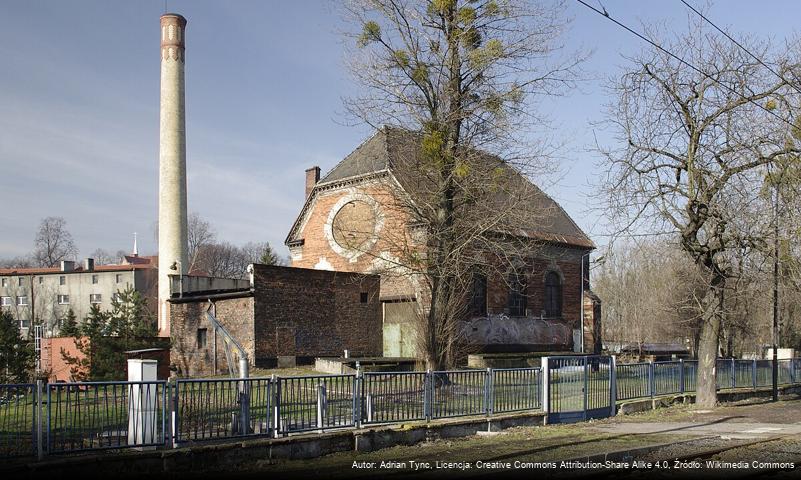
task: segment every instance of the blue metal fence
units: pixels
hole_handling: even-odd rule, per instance
[[[101,382],[55,383],[46,386],[46,452],[51,453],[60,453],[106,449],[118,449],[134,447],[163,446],[166,442],[167,426],[166,400],[167,396],[167,383],[162,381],[149,382]]]
[[[52,454],[109,449],[174,446],[186,443],[256,436],[279,436],[303,432],[471,415],[491,415],[509,412],[541,410],[543,406],[543,374],[540,368],[499,369],[414,372],[361,372],[349,375],[324,375],[237,379],[181,379],[174,382],[92,382],[48,384],[40,393],[36,384],[0,385],[0,457],[30,457],[38,452]],[[549,381],[549,412],[587,412],[608,408],[611,387],[618,401],[696,391],[697,361],[615,364],[606,357],[552,357],[553,365]],[[719,359],[716,365],[716,381],[719,388],[757,389],[772,385],[772,361]],[[801,383],[801,359],[778,361],[778,383],[782,385]]]
[[[0,457],[9,457],[30,456],[36,454],[36,419],[38,403],[36,397],[36,384],[6,384],[0,386]]]

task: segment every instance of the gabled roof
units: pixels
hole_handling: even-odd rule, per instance
[[[529,237],[550,242],[591,249],[596,247],[558,203],[521,174],[512,166],[498,157],[481,151],[469,151],[472,171],[464,181],[480,181],[492,177],[501,179],[493,186],[501,188],[487,189],[484,193],[483,208],[491,212],[493,208],[512,205],[519,210],[514,225],[500,226],[495,231],[522,237]],[[319,181],[307,199],[286,240],[286,245],[295,244],[303,240],[298,237],[301,223],[316,195],[319,191],[391,171],[403,189],[412,199],[423,199],[432,189],[433,180],[427,174],[420,146],[420,134],[409,130],[385,126],[360,145],[340,162]],[[477,210],[476,215],[483,214]]]

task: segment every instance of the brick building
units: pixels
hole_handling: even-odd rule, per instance
[[[253,264],[249,288],[184,293],[182,298],[170,298],[170,314],[172,345],[171,360],[183,376],[208,375],[227,371],[223,340],[215,332],[206,315],[211,300],[214,304],[217,319],[245,349],[252,365],[264,367],[307,361],[319,356],[341,356],[347,349],[355,356],[380,356],[382,346],[381,305],[378,299],[380,280],[378,276],[346,272],[337,272]]]
[[[286,239],[294,267],[371,273],[380,272],[385,356],[414,356],[416,348],[416,321],[425,306],[426,291],[414,274],[404,275],[398,259],[410,251],[422,251],[425,233],[417,229],[408,208],[399,207],[398,197],[410,197],[414,201],[426,179],[420,172],[424,167],[421,159],[419,134],[392,127],[383,127],[321,178],[317,166],[306,171],[306,201]],[[558,204],[498,157],[479,152],[475,164],[489,176],[499,172],[509,178],[503,195],[520,195],[526,202],[520,206],[522,219],[510,235],[537,243],[536,253],[530,258],[522,258],[516,272],[474,276],[470,301],[471,313],[464,323],[464,334],[477,351],[549,351],[580,350],[580,324],[584,324],[584,351],[593,352],[599,349],[600,318],[599,299],[589,289],[589,254],[596,247]],[[581,318],[582,291],[585,295],[584,323]],[[499,194],[496,200],[502,203],[506,197]]]

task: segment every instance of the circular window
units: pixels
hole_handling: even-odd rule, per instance
[[[361,200],[354,200],[343,205],[336,214],[331,224],[332,234],[335,242],[344,249],[361,252],[368,248],[369,244],[375,233],[377,221],[376,213],[372,206],[366,202]]]

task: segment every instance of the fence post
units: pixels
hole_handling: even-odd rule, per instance
[[[616,416],[617,389],[617,380],[616,369],[617,367],[616,356],[612,355],[610,358],[610,416]]]
[[[273,382],[274,386],[274,405],[273,409],[274,419],[274,437],[278,439],[282,432],[281,423],[280,403],[281,395],[280,377],[274,374],[270,377]]]
[[[757,361],[756,359],[752,359],[752,378],[753,390],[756,391],[757,387]]]
[[[360,367],[356,370],[356,375],[354,379],[354,391],[353,395],[354,399],[353,406],[353,422],[355,428],[361,428],[362,420],[362,404],[361,400],[362,388],[362,372]]]
[[[587,421],[588,405],[588,382],[589,378],[588,361],[588,357],[584,355],[583,360],[583,377],[584,382],[583,391],[583,419]]]
[[[171,418],[172,448],[178,448],[180,441],[179,442],[180,432],[179,428],[180,420],[180,381],[176,378],[174,381],[174,388],[172,400],[172,412]]]
[[[680,393],[683,395],[685,392],[685,370],[684,363],[683,359],[679,359],[680,373]]]
[[[318,385],[317,394],[317,426],[321,434],[325,426],[326,406],[327,401],[326,394],[326,388],[324,383],[320,382]]]
[[[649,384],[649,395],[653,400],[654,394],[654,364],[652,360],[649,360],[648,380]]]
[[[424,413],[426,422],[430,421],[432,417],[432,410],[433,390],[433,377],[431,369],[427,369],[424,380]]]
[[[731,387],[732,389],[736,388],[736,368],[735,359],[731,357]]]
[[[542,382],[541,395],[542,395],[541,402],[541,407],[544,414],[545,423],[548,424],[548,415],[550,407],[549,400],[549,371],[548,369],[549,357],[541,357],[541,378]]]
[[[37,456],[38,460],[42,460],[44,457],[44,448],[42,436],[43,432],[42,409],[43,382],[40,378],[36,383],[35,401],[36,409],[35,413],[36,429],[36,440]]]
[[[493,401],[493,387],[494,389],[493,380],[493,371],[491,368],[487,368],[486,372],[485,387],[484,398],[485,396],[484,405],[484,409],[487,416],[492,416],[494,408]]]

